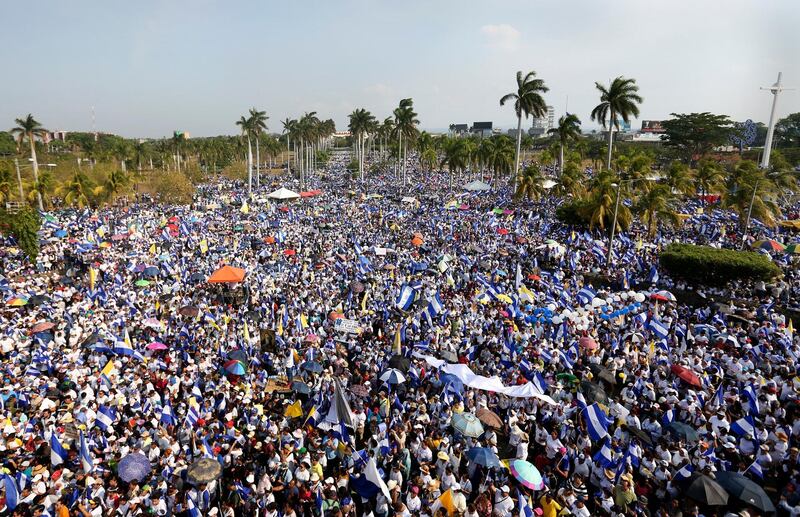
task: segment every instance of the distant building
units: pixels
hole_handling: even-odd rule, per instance
[[[549,130],[555,128],[555,112],[553,106],[547,106],[547,113],[542,117],[533,118],[532,125],[528,133],[531,136],[535,138],[539,137],[546,136]]]
[[[457,135],[461,135],[465,134],[469,132],[469,124],[452,124],[448,127],[451,134]]]
[[[57,140],[60,141],[66,141],[67,135],[67,131],[57,130],[56,131],[50,132],[47,138],[51,141]]]
[[[471,133],[479,135],[482,137],[487,137],[492,136],[493,132],[493,124],[490,120],[489,122],[474,122],[470,130]]]
[[[641,128],[641,132],[646,133],[654,133],[658,134],[665,133],[665,131],[662,125],[662,121],[648,120],[642,120]]]
[[[334,132],[334,137],[339,138],[343,138],[350,137],[352,133],[348,130],[344,131],[338,131]]]

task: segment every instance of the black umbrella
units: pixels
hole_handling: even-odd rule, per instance
[[[190,275],[188,280],[191,282],[195,283],[202,282],[205,280],[205,276],[201,273],[195,272]]]
[[[581,390],[585,397],[588,403],[598,402],[603,404],[607,403],[608,399],[606,392],[601,385],[584,380],[581,383]]]
[[[311,393],[311,388],[307,384],[300,381],[293,381],[291,385],[291,390],[297,393],[307,395]]]
[[[590,369],[597,379],[605,381],[612,385],[616,384],[616,380],[612,372],[606,368],[595,364],[590,364]]]
[[[190,317],[196,317],[199,313],[199,308],[194,306],[184,306],[179,309],[179,314]]]
[[[639,439],[640,441],[649,446],[653,446],[653,441],[650,435],[643,430],[625,425],[626,430],[632,435]]]
[[[405,373],[408,371],[410,364],[410,359],[406,357],[400,355],[392,356],[388,362],[389,367],[397,369]]]
[[[228,360],[235,360],[240,361],[246,364],[249,362],[246,352],[242,349],[235,349],[228,353]]]
[[[666,425],[668,431],[679,438],[683,439],[687,442],[695,443],[699,441],[699,434],[696,429],[682,422],[673,421]]]
[[[727,504],[728,500],[728,494],[723,487],[709,476],[701,474],[693,477],[686,491],[686,495],[691,498],[700,503],[711,506],[723,506]]]
[[[81,342],[81,346],[89,346],[94,344],[98,342],[100,338],[99,339],[99,334],[96,332],[94,332],[91,334],[85,339]]]
[[[774,513],[776,509],[774,505],[762,487],[740,473],[725,471],[720,471],[716,473],[716,482],[724,488],[729,494],[746,503],[766,513]]]
[[[27,305],[30,306],[37,306],[42,305],[51,301],[50,298],[44,295],[37,295],[39,294],[31,296],[28,300]]]

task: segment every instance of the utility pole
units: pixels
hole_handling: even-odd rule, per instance
[[[763,87],[760,89],[770,91],[773,95],[773,99],[771,111],[762,158],[760,165],[761,169],[767,169],[769,164],[774,128],[776,122],[775,118],[777,102],[779,93],[785,90],[790,90],[794,88],[784,88],[781,83],[782,73],[779,71],[776,83],[769,87]]]

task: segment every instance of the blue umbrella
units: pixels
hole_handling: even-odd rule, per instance
[[[67,236],[67,231],[62,229],[60,229],[56,231],[55,230],[54,235],[55,237],[62,238]]]
[[[158,276],[159,272],[158,268],[154,266],[150,266],[145,268],[142,272],[142,276],[146,278],[149,277],[154,277]]]
[[[301,368],[307,371],[316,373],[320,373],[324,370],[320,363],[312,361],[307,361],[301,364]]]
[[[131,453],[121,459],[118,465],[118,475],[124,482],[128,483],[134,480],[141,481],[151,472],[152,468],[150,463],[146,456],[140,453]]]
[[[490,468],[494,467],[501,468],[502,466],[498,457],[490,448],[482,447],[472,447],[467,452],[467,456],[470,461],[478,465],[482,465]]]

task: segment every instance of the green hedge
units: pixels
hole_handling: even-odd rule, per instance
[[[661,266],[672,276],[707,285],[723,285],[733,280],[743,279],[758,280],[769,280],[781,275],[781,269],[763,255],[755,252],[740,251],[687,244],[670,244],[660,254],[659,258]]]

